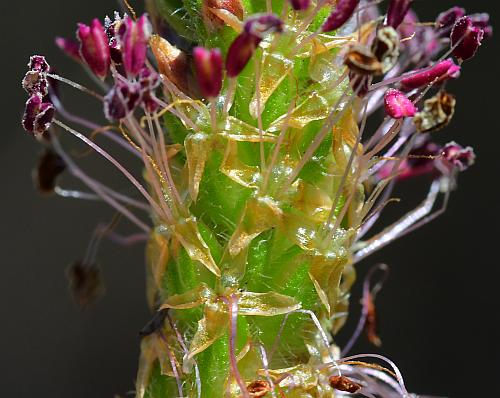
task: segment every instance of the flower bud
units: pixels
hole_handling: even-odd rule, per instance
[[[393,89],[389,89],[385,94],[384,98],[384,102],[386,113],[391,117],[395,119],[401,119],[405,117],[413,117],[417,111],[417,109],[413,103],[400,91]]]
[[[110,64],[110,52],[108,43],[108,39],[105,33],[104,28],[98,19],[94,19],[90,26],[83,24],[78,25],[77,35],[81,43],[80,50],[81,56],[95,75],[104,80],[109,70]]]
[[[60,37],[56,37],[55,43],[67,56],[81,63],[82,59],[80,52],[80,44],[76,41],[71,39]]]
[[[447,59],[436,64],[432,67],[411,72],[409,76],[401,80],[401,85],[403,89],[407,91],[426,86],[429,84],[443,81],[452,78],[458,78],[460,74],[460,67],[454,63],[452,59]]]
[[[111,121],[117,121],[122,119],[131,114],[141,101],[141,87],[139,83],[127,82],[123,82],[122,80],[118,80],[115,85],[104,98],[104,113],[106,118]]]
[[[359,0],[339,0],[335,8],[323,24],[321,28],[321,32],[329,32],[337,29],[344,25],[351,17],[359,3]]]
[[[308,9],[311,3],[311,0],[290,0],[290,3],[293,9],[299,11]]]
[[[473,57],[481,44],[485,32],[479,27],[474,26],[471,18],[465,16],[456,21],[451,33],[451,44],[454,49],[453,54],[461,61],[467,60]]]
[[[221,53],[219,49],[211,49],[211,50],[201,47],[196,47],[193,51],[194,63],[199,87],[203,96],[207,98],[214,98],[219,95],[222,85],[222,74],[223,62]]]
[[[396,30],[404,19],[410,8],[411,4],[414,0],[391,0],[388,9],[385,24],[391,26]]]
[[[22,120],[22,124],[24,129],[35,136],[43,134],[51,125],[55,111],[54,106],[48,102],[43,102],[41,94],[33,94],[26,103],[25,111]]]

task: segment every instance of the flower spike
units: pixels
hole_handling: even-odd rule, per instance
[[[483,29],[474,25],[470,17],[465,16],[456,21],[451,33],[451,44],[454,48],[453,53],[458,59],[462,61],[467,60],[473,57],[481,44],[484,34]]]
[[[359,0],[339,0],[335,8],[324,23],[321,28],[321,32],[330,32],[339,28],[342,26],[350,19],[359,3]]]
[[[148,15],[142,15],[137,21],[133,21],[130,17],[126,16],[120,26],[117,35],[123,58],[123,65],[126,72],[129,77],[135,77],[141,70],[146,60],[148,44],[152,32],[152,28],[147,16]]]
[[[211,49],[211,50],[201,47],[195,47],[193,51],[195,69],[200,89],[203,96],[207,98],[214,98],[219,95],[222,85],[222,74],[223,62],[221,53],[219,49]]]
[[[104,28],[100,21],[98,19],[94,19],[90,26],[83,24],[78,25],[77,35],[81,43],[80,50],[81,56],[95,75],[102,79],[103,79],[107,76],[110,66],[110,52],[108,43],[108,39],[105,33]]]
[[[400,91],[394,89],[390,89],[385,93],[384,100],[386,113],[391,117],[395,119],[401,119],[405,117],[413,117],[417,111],[417,109],[413,103]]]

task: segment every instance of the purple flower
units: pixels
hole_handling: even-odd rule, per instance
[[[68,56],[79,62],[83,61],[80,52],[80,44],[76,41],[71,39],[60,37],[56,37],[55,42],[56,45]]]
[[[296,10],[304,10],[308,9],[311,3],[311,0],[290,0],[290,3],[293,9]]]
[[[484,34],[483,29],[474,25],[470,17],[465,16],[456,21],[451,33],[451,44],[454,48],[453,53],[458,59],[462,61],[467,60],[473,57],[481,44]]]
[[[467,147],[465,148],[455,142],[450,142],[444,146],[441,152],[441,158],[439,159],[438,166],[439,169],[444,172],[451,172],[455,170],[464,171],[475,163],[475,153],[471,147]]]
[[[335,8],[323,24],[321,28],[321,32],[329,32],[339,28],[343,25],[350,19],[359,3],[359,0],[339,0]]]
[[[43,134],[51,125],[55,111],[54,106],[48,102],[43,102],[42,96],[39,94],[33,94],[26,103],[25,111],[22,120],[23,129],[36,136]]]
[[[211,50],[201,47],[195,47],[193,51],[195,69],[199,87],[203,96],[207,98],[214,98],[219,95],[222,85],[223,62],[221,53],[219,49],[211,49]]]
[[[151,25],[148,19],[147,15],[142,15],[137,21],[133,21],[130,17],[126,16],[120,26],[117,35],[122,55],[123,66],[126,72],[129,77],[135,77],[141,70],[145,63],[149,39],[151,35],[152,29]]]
[[[395,29],[399,28],[398,27],[403,21],[410,8],[411,4],[414,0],[391,0],[388,9],[385,24],[391,26]]]
[[[436,64],[432,67],[411,72],[409,76],[401,80],[401,87],[406,90],[411,90],[425,86],[432,83],[439,82],[452,78],[457,78],[460,74],[460,67],[454,63],[452,59],[447,59]]]
[[[465,10],[460,7],[453,7],[439,14],[436,20],[436,29],[441,33],[446,34],[450,32],[453,26],[457,20],[465,16]]]
[[[90,26],[83,24],[78,25],[77,35],[81,43],[80,50],[81,56],[95,75],[102,79],[106,77],[108,73],[110,65],[110,52],[108,43],[108,39],[105,33],[104,28],[98,19],[94,19]]]
[[[400,91],[393,89],[388,89],[384,96],[384,102],[386,113],[391,117],[395,119],[401,119],[405,117],[413,117],[417,111],[417,109],[413,103],[407,98],[405,94]]]
[[[111,121],[117,121],[129,116],[140,103],[142,98],[141,91],[141,87],[140,83],[117,80],[114,86],[104,98],[104,113],[107,119]]]

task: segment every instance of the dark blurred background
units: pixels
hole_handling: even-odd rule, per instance
[[[20,127],[19,122],[26,97],[20,85],[30,54],[43,53],[63,76],[81,79],[82,74],[78,66],[63,56],[53,44],[54,35],[73,36],[76,24],[109,14],[117,7],[115,0],[29,0],[7,1],[0,2],[0,24],[2,92],[0,114],[3,121],[0,168],[3,184],[1,199],[1,249],[4,254],[0,274],[0,394],[6,397],[109,398],[118,393],[124,395],[133,389],[139,346],[138,331],[149,318],[144,296],[143,245],[121,248],[105,240],[97,258],[103,270],[107,293],[97,305],[85,312],[78,310],[69,296],[65,271],[67,264],[83,257],[91,234],[97,223],[109,221],[113,214],[104,204],[57,198],[41,198],[32,187],[30,174],[40,148]],[[383,346],[379,351],[362,342],[355,347],[354,352],[382,352],[400,365],[410,391],[451,397],[500,396],[498,377],[500,354],[499,345],[498,266],[499,185],[498,74],[500,70],[498,30],[492,40],[486,40],[477,57],[464,65],[462,77],[449,88],[458,98],[457,114],[449,127],[436,138],[442,142],[453,140],[474,147],[478,156],[477,164],[460,177],[458,190],[452,197],[448,212],[433,223],[400,240],[360,264],[360,280],[354,290],[352,318],[339,337],[341,344],[352,331],[358,315],[361,276],[373,263],[384,262],[391,266],[390,276],[377,300]],[[493,24],[500,20],[499,3],[491,1],[416,0],[415,8],[424,20],[432,20],[440,11],[458,3],[470,12],[488,11],[492,14]],[[401,192],[404,202],[391,208],[387,217],[395,217],[402,209],[419,203],[425,194],[424,188],[407,186]],[[66,102],[71,109],[99,119],[99,109],[94,109],[75,92],[65,89]],[[91,157],[87,162],[92,173],[126,188],[127,183],[111,171],[109,166]]]

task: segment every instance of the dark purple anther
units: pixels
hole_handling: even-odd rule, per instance
[[[490,17],[488,13],[476,13],[478,14],[473,14],[469,16],[472,22],[473,26],[483,29],[485,37],[491,37],[493,33],[493,29],[491,25],[490,24]]]
[[[208,49],[201,47],[195,47],[193,51],[195,70],[199,87],[203,96],[207,98],[214,98],[218,96],[222,87],[223,62],[221,53],[219,49]]]
[[[290,3],[293,9],[298,11],[300,10],[304,10],[308,9],[311,3],[311,0],[290,0]]]
[[[25,130],[36,136],[43,134],[51,125],[55,111],[54,106],[48,102],[43,102],[42,96],[38,94],[35,94],[30,97],[26,103],[25,112],[22,119],[22,124]]]
[[[321,28],[321,32],[329,32],[337,29],[344,25],[351,17],[359,3],[359,0],[339,0],[335,8],[323,24]]]
[[[106,118],[111,121],[118,121],[130,115],[139,104],[142,98],[141,92],[142,92],[140,83],[132,82],[125,82],[121,80],[118,80],[115,85],[104,98],[104,113]]]
[[[453,7],[439,14],[436,20],[436,28],[440,34],[445,34],[449,33],[457,20],[465,16],[465,10],[460,7]]]
[[[455,142],[450,142],[444,146],[441,152],[441,157],[438,163],[438,167],[443,171],[451,172],[455,170],[464,171],[475,163],[475,155],[473,150],[470,146],[465,148]]]
[[[396,30],[403,21],[410,8],[411,4],[414,0],[391,0],[388,9],[385,24],[394,28]]]
[[[228,51],[226,61],[226,67],[227,75],[232,78],[238,76],[247,64],[261,40],[246,32],[241,32],[232,43]]]
[[[37,71],[28,71],[23,79],[22,84],[23,88],[31,95],[38,94],[43,97],[48,94],[48,81],[46,77],[41,73]]]
[[[466,16],[456,21],[451,33],[451,44],[454,49],[453,54],[461,61],[467,60],[473,57],[481,44],[485,32],[480,28],[473,25],[472,19]]]
[[[45,73],[49,71],[50,67],[46,60],[44,56],[36,55],[32,56],[31,55],[28,65],[29,70],[38,72]]]
[[[76,61],[81,62],[82,58],[80,52],[80,44],[76,41],[71,39],[60,37],[56,37],[55,42],[58,47],[68,56]]]
[[[77,35],[81,43],[80,50],[81,56],[95,75],[102,79],[106,77],[108,73],[110,65],[110,53],[107,36],[102,25],[98,19],[94,19],[90,26],[83,24],[78,24]]]
[[[278,17],[273,14],[261,14],[247,19],[244,25],[244,32],[245,32],[261,40],[265,38],[266,35],[277,32],[279,33],[283,31],[283,23]]]
[[[389,89],[385,94],[384,99],[384,103],[386,112],[389,117],[396,119],[401,119],[405,117],[413,117],[417,111],[417,109],[413,103],[407,98],[405,94],[400,91],[393,89]]]
[[[148,15],[142,15],[137,21],[133,21],[130,17],[126,16],[120,25],[117,35],[119,44],[122,54],[122,61],[124,69],[129,77],[134,77],[140,72],[146,61],[147,50],[150,37],[152,32],[152,28],[147,16]]]
[[[145,110],[149,112],[154,112],[159,108],[159,104],[155,99],[155,90],[160,86],[161,80],[159,74],[155,71],[145,66],[144,67],[139,74],[138,81],[141,88],[142,94],[142,105]]]
[[[460,67],[454,63],[452,59],[449,59],[442,61],[429,68],[424,69],[411,72],[409,76],[401,80],[401,87],[407,91],[426,86],[430,84],[440,82],[452,78],[458,78],[460,74]]]

